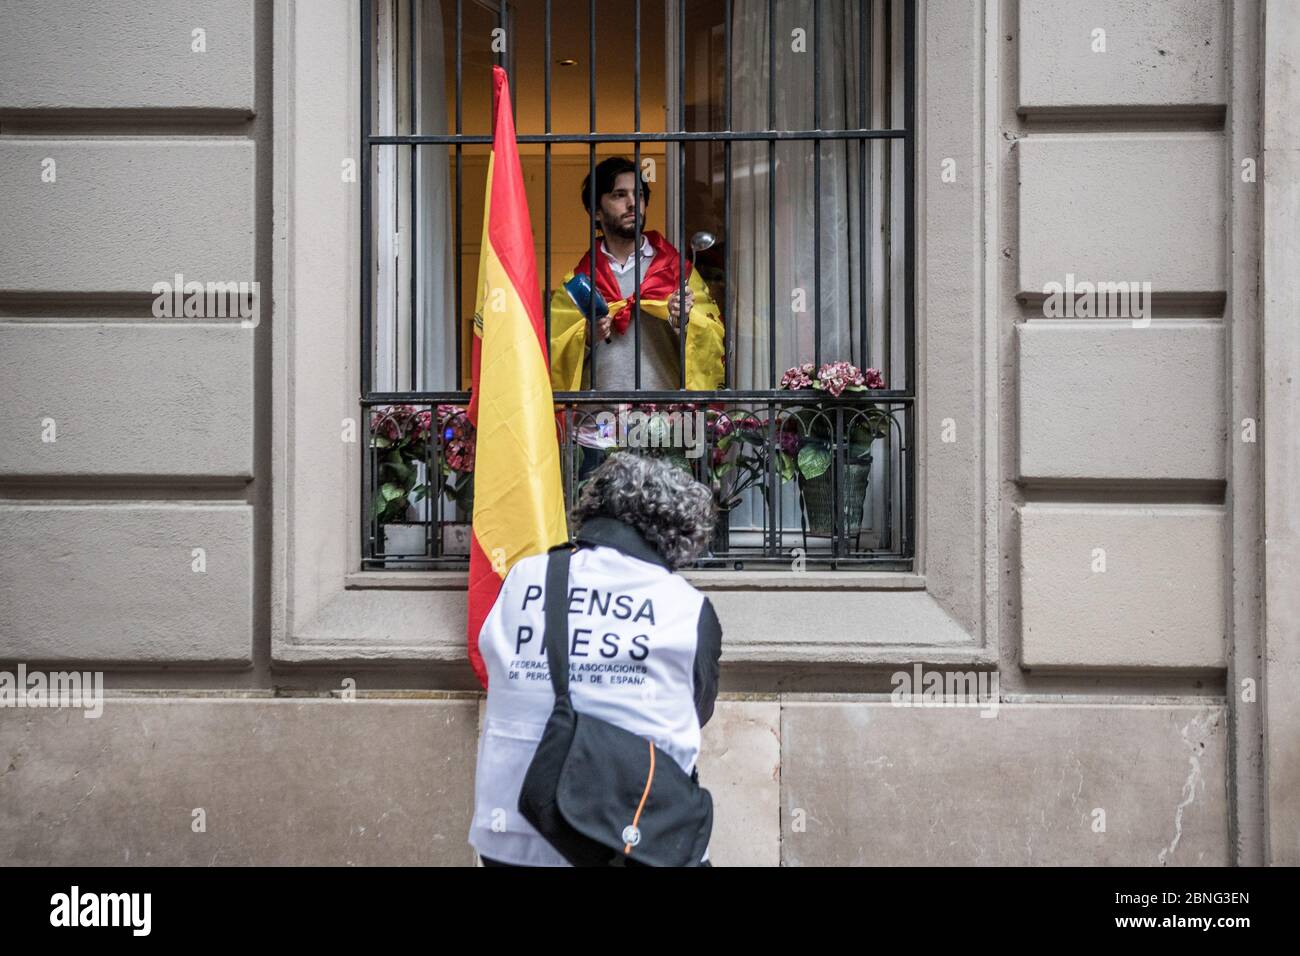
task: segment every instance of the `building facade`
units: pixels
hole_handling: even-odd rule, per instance
[[[711,567],[685,572],[711,598],[723,625],[722,694],[705,735],[700,777],[717,801],[714,865],[1111,864],[1300,864],[1300,330],[1300,239],[1300,10],[1286,0],[978,0],[897,2],[899,94],[909,102],[904,221],[907,372],[909,546],[887,565]],[[371,307],[374,210],[363,203],[368,18],[359,0],[52,1],[0,4],[0,380],[0,672],[103,674],[102,714],[68,706],[0,706],[0,850],[16,864],[474,864],[468,836],[481,695],[465,657],[465,571],[367,562],[365,377],[360,315]],[[186,282],[248,284],[257,306],[245,315],[186,310]],[[512,78],[521,117],[539,81],[517,62]],[[671,168],[672,141],[640,144]]]

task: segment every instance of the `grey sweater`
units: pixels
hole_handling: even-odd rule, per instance
[[[635,328],[640,327],[641,388],[648,390],[672,390],[680,387],[680,338],[669,323],[652,315],[645,315],[638,308],[624,335],[612,330],[609,344],[596,335],[592,390],[632,390],[637,387],[635,379]],[[613,271],[623,297],[627,298],[635,293],[635,269],[628,269],[623,272]],[[643,279],[655,257],[645,255],[643,249],[641,257],[641,275]]]

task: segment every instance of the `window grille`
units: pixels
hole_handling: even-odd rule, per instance
[[[575,501],[584,472],[605,453],[583,444],[614,411],[642,429],[638,452],[672,457],[714,488],[722,510],[714,546],[699,567],[802,567],[911,569],[915,510],[914,127],[914,2],[908,0],[362,0],[360,404],[368,426],[361,484],[364,568],[465,568],[472,508],[472,437],[462,410],[468,405],[469,351],[491,111],[490,66],[507,67],[532,217],[549,340],[553,297],[581,252],[602,256],[597,220],[580,206],[577,180],[610,156],[627,156],[652,190],[645,219],[635,221],[634,249],[648,228],[660,231],[677,252],[683,292],[687,262],[704,279],[725,324],[721,387],[687,390],[686,336],[679,337],[676,390],[644,388],[643,321],[632,321],[634,388],[556,391],[563,418],[562,461],[567,499]],[[840,361],[879,370],[885,387],[827,395],[779,388],[786,367]],[[603,356],[599,342],[584,360],[591,377]],[[632,286],[639,301],[643,275],[638,257]]]

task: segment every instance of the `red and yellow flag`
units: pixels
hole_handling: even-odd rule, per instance
[[[493,67],[493,149],[489,160],[472,353],[472,395],[468,414],[477,434],[468,595],[468,657],[481,683],[487,688],[487,672],[478,647],[479,633],[510,567],[519,559],[542,552],[568,538],[544,321],[534,253],[532,230],[515,135],[507,77],[503,68]]]

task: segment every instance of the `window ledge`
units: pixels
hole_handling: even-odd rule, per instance
[[[800,572],[774,571],[688,570],[681,573],[684,578],[701,591],[765,591],[774,589],[800,591],[924,591],[926,585],[924,575],[903,572],[843,571],[822,571]],[[350,572],[345,579],[345,589],[368,589],[462,591],[466,588],[466,571],[402,571],[375,570]]]
[[[719,588],[710,596],[724,625],[724,662],[754,664],[836,664],[987,663],[995,660],[996,650],[983,646],[924,590],[859,590],[843,594],[835,610],[835,620],[814,628],[793,627],[787,622],[817,616],[825,601],[807,589],[779,592]],[[387,591],[371,585],[344,590],[324,606],[318,616],[294,629],[292,638],[277,646],[275,657],[280,662],[401,661],[464,662],[466,607],[464,575],[446,571],[436,576],[460,581],[457,587],[440,589],[403,586]],[[369,572],[355,577],[411,578],[417,572]]]

